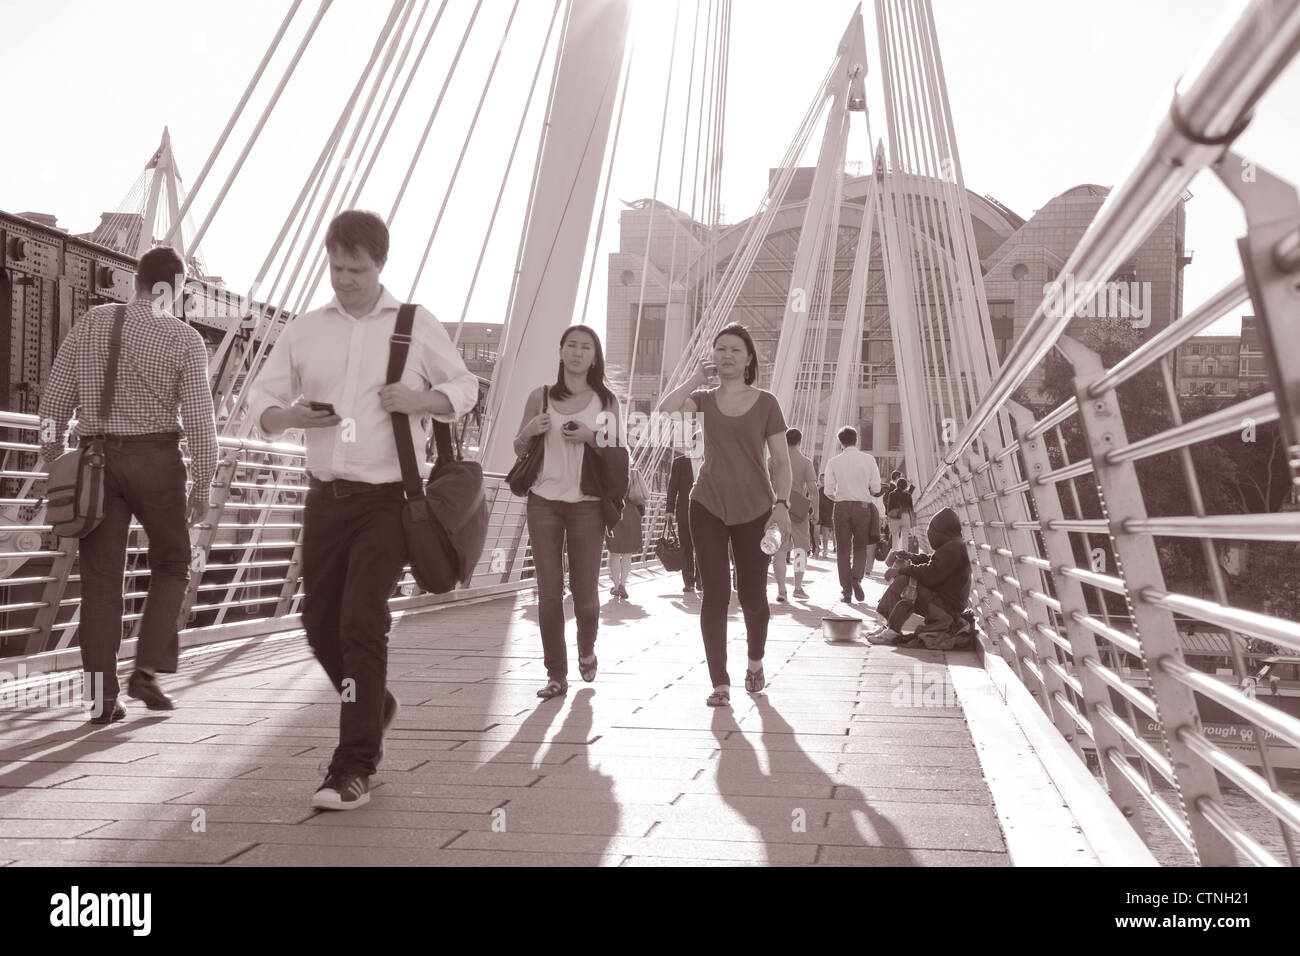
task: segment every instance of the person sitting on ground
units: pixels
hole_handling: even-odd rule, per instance
[[[926,619],[913,634],[906,636],[887,627],[867,638],[874,644],[904,644],[942,650],[958,649],[969,644],[974,635],[973,614],[966,607],[971,587],[971,561],[962,535],[960,520],[954,510],[946,507],[933,516],[928,524],[927,537],[934,554],[897,551],[889,555],[890,571],[886,576],[902,578],[893,582],[890,588],[903,588],[909,578],[917,583],[913,611]]]

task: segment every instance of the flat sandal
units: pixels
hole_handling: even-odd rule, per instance
[[[567,682],[551,679],[545,687],[536,692],[536,696],[544,699],[548,699],[566,694],[568,687]]]

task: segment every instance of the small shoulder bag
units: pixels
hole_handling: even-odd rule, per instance
[[[540,475],[544,456],[544,435],[535,435],[530,440],[528,448],[523,455],[519,456],[507,475],[507,483],[514,496],[526,497]],[[548,410],[548,387],[544,386],[542,397],[542,414]]]
[[[104,518],[105,441],[97,438],[62,454],[50,464],[46,485],[46,518],[58,537],[83,538],[94,532]],[[104,382],[100,398],[100,419],[106,425],[112,410],[126,308],[118,305],[112,330]]]

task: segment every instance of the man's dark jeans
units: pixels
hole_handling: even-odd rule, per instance
[[[835,534],[837,562],[841,591],[850,595],[854,583],[860,583],[865,575],[869,574],[874,564],[876,543],[879,536],[879,514],[874,504],[855,501],[837,501],[834,505],[833,518]]]
[[[577,645],[580,658],[594,653],[599,623],[599,576],[605,529],[601,501],[566,502],[553,500],[529,493],[527,507],[527,522],[539,597],[539,622],[548,679],[567,681],[568,668],[563,599],[563,554],[567,549],[570,586],[573,592],[575,616],[577,620]]]
[[[678,534],[683,551],[683,564],[681,570],[684,588],[694,588],[696,584],[696,570],[693,540],[690,525],[689,510],[685,508],[678,508],[675,515]]]
[[[727,525],[698,502],[692,502],[690,509],[691,524],[702,596],[700,624],[712,686],[716,687],[731,684],[727,668],[727,617],[731,592],[731,579],[728,543],[734,558],[739,597],[746,626],[748,657],[754,660],[763,660],[770,617],[766,588],[770,557],[761,550],[760,544],[770,519],[770,512],[744,524]]]
[[[307,499],[302,540],[302,566],[304,590],[303,622],[312,651],[341,696],[338,743],[328,773],[373,775],[382,744],[389,628],[393,622],[387,605],[407,559],[401,516],[404,498],[399,482],[339,497],[328,487],[312,487]]]
[[[80,541],[81,609],[79,636],[83,668],[91,677],[87,687],[97,686],[93,676],[102,674],[104,703],[118,698],[117,655],[122,641],[123,583],[130,518],[136,516],[148,538],[149,587],[136,649],[136,666],[154,672],[175,673],[178,659],[178,617],[189,579],[190,546],[186,518],[186,470],[175,438],[144,441],[105,440],[105,515],[99,527]]]

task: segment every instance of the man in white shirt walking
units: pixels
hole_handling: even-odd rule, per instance
[[[428,311],[417,307],[406,366],[398,384],[386,384],[389,353],[400,303],[378,280],[388,254],[389,236],[383,221],[373,213],[350,210],[333,219],[325,237],[335,298],[327,305],[299,316],[283,330],[251,392],[249,413],[271,440],[290,428],[305,429],[310,486],[302,535],[302,566],[305,595],[303,622],[314,654],[341,695],[340,737],[324,783],[311,800],[316,809],[350,810],[369,802],[370,778],[382,756],[383,735],[396,717],[397,699],[386,690],[387,639],[392,620],[386,605],[407,561],[401,517],[404,496],[391,413],[408,414],[415,447],[424,447],[423,416],[451,423],[475,405],[478,385],[440,324]]]
[[[836,545],[836,555],[843,600],[849,603],[853,598],[860,602],[866,598],[861,583],[865,574],[869,574],[874,563],[875,544],[879,534],[879,512],[873,500],[881,494],[881,477],[874,456],[857,448],[858,434],[852,426],[844,426],[837,435],[842,451],[829,461],[826,470],[825,491],[834,503],[833,519]]]

